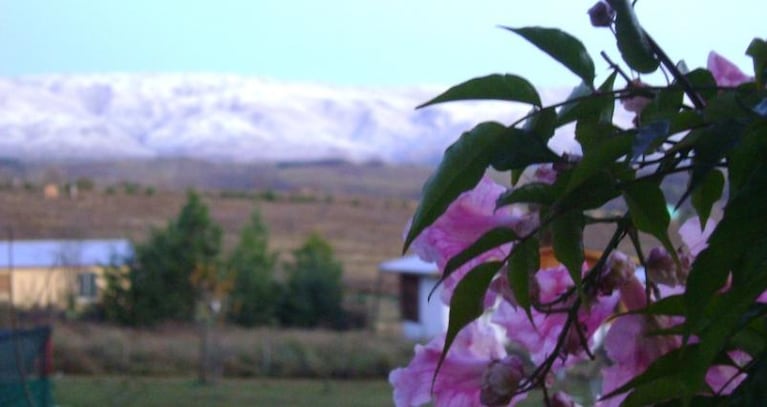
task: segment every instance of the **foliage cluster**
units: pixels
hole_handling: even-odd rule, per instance
[[[600,405],[754,405],[765,398],[763,382],[767,368],[767,219],[763,195],[767,182],[767,41],[757,38],[745,50],[753,61],[753,78],[713,52],[707,68],[688,70],[684,62],[675,63],[641,26],[630,0],[599,1],[590,11],[593,26],[610,28],[628,72],[602,52],[611,72],[598,84],[593,60],[579,40],[558,29],[537,27],[507,28],[560,62],[582,81],[566,100],[544,106],[536,88],[521,76],[509,74],[484,76],[457,85],[420,107],[458,100],[502,100],[530,105],[530,113],[510,125],[493,122],[482,123],[462,135],[446,152],[440,166],[424,186],[424,197],[414,216],[404,245],[439,262],[451,309],[447,334],[418,349],[410,366],[392,372],[396,405],[418,405],[433,399],[436,405],[450,405],[455,400],[464,400],[466,405],[514,405],[534,389],[543,389],[547,405],[574,405],[565,394],[548,395],[551,374],[579,359],[593,357],[593,335],[602,323],[609,328],[604,345],[613,365],[604,369]],[[677,207],[689,199],[696,213],[682,237],[687,245],[675,248],[668,233],[669,219],[663,181],[677,173],[688,173],[689,183]],[[585,262],[583,229],[597,223],[612,225],[615,233],[596,261]],[[551,150],[548,143],[556,130],[571,124],[582,154],[561,154]],[[538,251],[549,239],[561,268],[542,269]],[[482,178],[489,167],[511,174],[509,187],[494,186]],[[616,199],[624,201],[626,209],[618,216],[600,217],[591,212]],[[630,241],[644,273],[634,273],[634,261],[615,250],[624,238]],[[501,343],[515,342],[529,352],[527,361],[506,353]],[[636,115],[632,124],[613,120],[617,102]],[[661,68],[667,83],[652,85],[641,81]],[[654,237],[660,245],[649,251],[640,245],[640,233]],[[484,327],[488,319],[506,329],[504,339]],[[711,219],[712,207],[719,202],[725,209],[720,220]],[[532,183],[517,184],[523,171],[535,171]],[[628,312],[612,319],[618,300]]]
[[[268,246],[268,229],[257,210],[253,212],[249,221],[241,230],[239,242],[227,256],[222,249],[222,229],[211,218],[205,205],[197,193],[190,192],[177,218],[169,221],[165,228],[153,230],[146,242],[135,244],[133,257],[127,261],[127,266],[109,268],[106,274],[106,286],[102,304],[106,318],[119,323],[135,325],[152,325],[166,320],[188,321],[209,316],[224,304],[227,318],[232,322],[245,326],[281,324],[287,326],[339,326],[344,320],[342,307],[342,267],[334,255],[332,247],[318,235],[312,235],[293,254],[294,260],[284,265],[286,277],[280,280],[277,253],[271,252]]]

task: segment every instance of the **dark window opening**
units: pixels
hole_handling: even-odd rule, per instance
[[[97,294],[96,274],[92,272],[86,272],[78,274],[77,278],[78,282],[78,296],[85,298],[96,298]]]
[[[417,322],[419,321],[419,300],[418,296],[419,290],[419,279],[417,275],[403,274],[402,273],[400,281],[400,306],[402,318],[405,320]]]

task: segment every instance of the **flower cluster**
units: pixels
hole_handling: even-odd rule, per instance
[[[446,356],[439,373],[435,374],[445,340],[444,335],[433,339],[425,346],[417,345],[414,358],[407,367],[394,370],[389,379],[394,388],[394,399],[397,406],[417,406],[432,401],[438,406],[512,406],[525,398],[524,388],[532,383],[534,371],[529,367],[544,364],[547,358],[555,359],[554,372],[584,359],[598,344],[603,346],[611,364],[602,369],[603,382],[602,395],[610,393],[644,370],[658,357],[681,346],[681,338],[676,336],[647,336],[652,332],[672,327],[682,321],[638,314],[629,314],[610,319],[617,312],[619,301],[627,311],[639,310],[647,305],[648,298],[656,300],[679,292],[674,280],[659,278],[674,269],[671,255],[657,247],[648,258],[648,275],[657,276],[659,295],[649,297],[632,260],[620,251],[613,252],[603,267],[601,289],[590,296],[578,312],[577,323],[568,326],[568,314],[546,307],[572,292],[574,284],[566,268],[559,266],[538,270],[531,290],[536,306],[529,315],[515,303],[503,273],[498,275],[490,291],[495,291],[491,301],[485,300],[486,314],[461,331]],[[463,194],[432,227],[428,228],[413,246],[417,254],[444,267],[448,259],[458,253],[489,229],[506,224],[520,231],[529,231],[537,222],[536,216],[519,208],[500,213],[494,211],[494,202],[505,189],[488,178],[484,178],[476,188]],[[714,225],[713,220],[701,231],[698,218],[691,218],[681,226],[680,232],[684,245],[680,250],[693,258],[703,249]],[[718,366],[710,370],[707,380],[713,391],[727,394],[744,378],[733,366]],[[446,286],[442,300],[448,305],[457,280],[469,272],[470,264],[445,280]],[[504,258],[513,247],[507,245],[478,257],[475,262]],[[619,405],[626,394],[600,401],[602,407]],[[561,391],[552,398],[553,405],[571,405],[560,400],[571,400]],[[525,360],[519,355],[506,353],[507,346],[526,351]],[[601,326],[607,329],[603,344],[596,337]],[[563,330],[569,330],[562,345],[557,345]],[[736,355],[743,363],[747,362],[743,355]]]
[[[438,406],[512,406],[525,398],[531,389],[548,387],[566,368],[589,359],[601,348],[607,360],[601,367],[602,385],[597,404],[602,407],[617,406],[633,391],[626,384],[639,376],[661,357],[700,340],[694,335],[686,338],[678,328],[687,322],[684,316],[644,312],[648,306],[662,300],[684,295],[688,278],[698,257],[706,248],[718,223],[710,218],[703,222],[695,215],[677,229],[682,245],[671,251],[670,241],[652,249],[638,260],[617,250],[617,243],[609,246],[599,259],[584,261],[579,282],[573,281],[573,270],[561,265],[547,265],[531,274],[524,293],[528,290],[524,305],[514,296],[520,292],[511,284],[510,257],[526,238],[538,238],[551,221],[537,204],[498,204],[511,191],[485,175],[475,187],[456,196],[438,218],[420,231],[410,246],[423,260],[435,262],[443,273],[450,262],[491,231],[503,227],[513,231],[515,238],[478,253],[444,276],[441,300],[448,306],[460,282],[481,265],[494,261],[502,266],[488,285],[483,299],[481,316],[465,326],[452,339],[443,335],[415,348],[415,356],[409,365],[391,372],[389,379],[394,388],[394,399],[397,407],[416,406],[431,402]],[[729,363],[714,362],[705,371],[705,389],[701,394],[722,396],[732,393],[747,377],[745,370],[753,361],[752,355],[732,347],[724,354]],[[636,114],[635,125],[643,123],[644,110],[656,102],[657,88],[647,88],[639,79],[628,81],[623,93],[615,93],[625,109]],[[731,89],[754,80],[719,54],[710,52],[707,70],[720,89]],[[576,163],[565,156],[559,162],[535,166],[529,184],[556,189],[561,172],[569,172]],[[588,11],[593,25],[601,27],[614,25],[616,16],[612,1],[600,2]],[[563,392],[543,393],[548,406],[577,406],[571,396]],[[732,283],[731,276],[717,293],[727,293]],[[757,298],[757,302],[767,302],[766,291]],[[638,261],[645,267],[638,270]]]

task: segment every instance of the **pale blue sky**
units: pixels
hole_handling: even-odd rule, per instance
[[[598,74],[603,77],[605,65],[597,54],[602,49],[619,59],[610,32],[590,27],[586,11],[595,0],[538,0],[531,2],[509,0],[141,0],[0,0],[0,76],[50,73],[131,72],[229,72],[293,81],[309,81],[333,84],[386,86],[391,85],[452,84],[472,77],[494,72],[522,73],[539,86],[575,85],[577,79],[519,38],[495,27],[499,24],[513,26],[541,25],[561,27],[583,39],[597,61]],[[702,66],[709,50],[715,49],[751,73],[750,62],[742,53],[753,36],[765,36],[764,0],[733,0],[726,2],[707,0],[638,0],[637,11],[646,28],[674,59],[686,59],[689,67]]]

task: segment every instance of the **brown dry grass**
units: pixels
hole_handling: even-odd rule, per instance
[[[412,345],[400,337],[363,331],[288,330],[268,328],[246,329],[220,325],[211,330],[212,356],[217,362],[219,374],[228,377],[265,377],[382,378],[396,366],[405,364],[412,353]],[[53,338],[56,370],[69,374],[189,376],[195,374],[199,355],[199,338],[196,326],[188,324],[171,324],[151,329],[139,329],[123,328],[101,324],[77,323],[59,323],[55,326]]]

